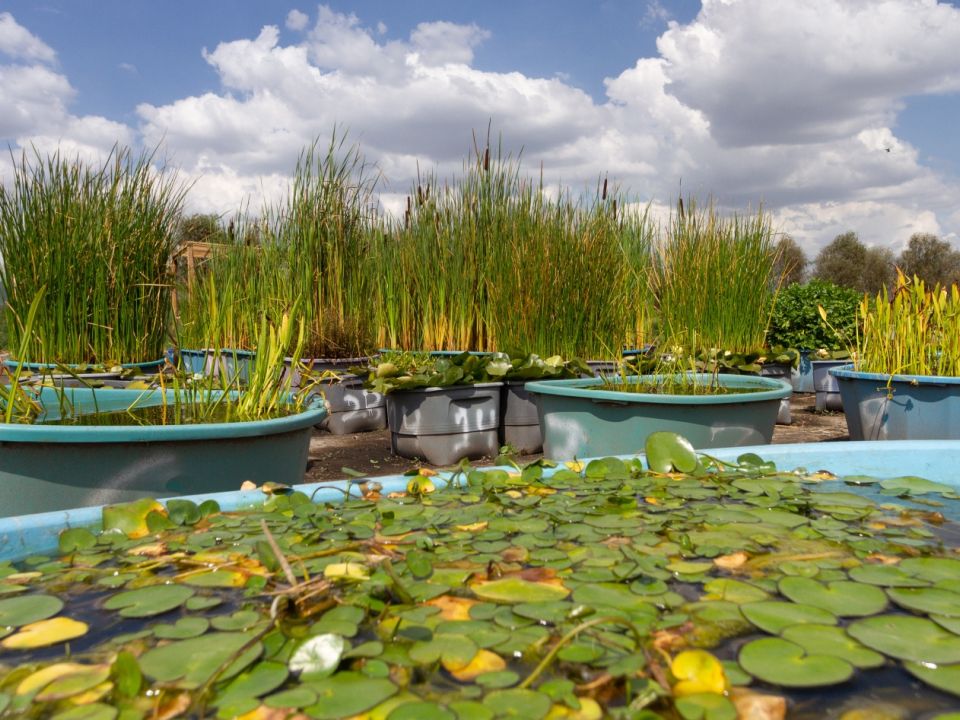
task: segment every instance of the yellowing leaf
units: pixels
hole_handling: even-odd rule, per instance
[[[16,688],[16,695],[25,695],[41,689],[54,680],[67,675],[87,670],[89,666],[75,663],[58,663],[41,669],[24,678]]]
[[[348,563],[334,563],[327,565],[324,569],[324,577],[329,580],[333,579],[366,580],[369,576],[368,570],[365,565],[358,563]]]
[[[594,699],[587,697],[579,697],[578,700],[580,705],[580,709],[575,709],[562,705],[552,705],[550,712],[546,715],[546,720],[601,720],[603,716],[603,711],[600,705]]]
[[[417,473],[421,476],[426,477],[432,477],[437,475],[437,472],[428,468],[419,468]]]
[[[464,525],[456,525],[455,529],[459,531],[470,532],[478,532],[484,530],[488,527],[488,521],[482,521]]]
[[[583,462],[579,461],[567,461],[563,464],[570,470],[577,473],[582,472],[585,466]]]
[[[749,557],[744,551],[738,551],[733,553],[714,558],[713,562],[717,567],[730,570],[738,568],[747,562]]]
[[[149,532],[146,519],[151,512],[156,512],[166,517],[166,508],[153,498],[143,498],[127,503],[104,506],[102,512],[103,531],[119,530],[132,539],[146,536]]]
[[[506,662],[497,654],[485,649],[480,649],[473,658],[465,665],[449,661],[445,658],[442,659],[443,667],[458,680],[464,682],[472,681],[479,675],[490,672],[498,672],[506,669]]]
[[[102,692],[89,699],[86,698],[91,690],[107,683],[110,671],[110,665],[87,666],[82,670],[58,678],[51,682],[36,696],[36,700],[44,702],[52,702],[70,698],[80,697],[87,702],[92,702],[102,696]]]
[[[0,641],[0,645],[8,649],[31,649],[51,645],[85,635],[88,630],[88,624],[65,617],[56,617],[30,624],[21,628],[19,632]]]
[[[440,608],[440,617],[445,620],[453,621],[470,620],[470,608],[478,603],[476,601],[465,598],[455,597],[448,595],[443,595],[430,600],[424,604]]]
[[[708,652],[701,650],[688,650],[680,653],[672,660],[670,670],[678,681],[673,688],[674,695],[678,697],[702,693],[722,694],[728,689],[729,685],[722,665],[718,659]]]
[[[509,497],[514,499],[518,499],[523,497],[523,495],[520,491],[516,490],[507,490],[504,494]]]

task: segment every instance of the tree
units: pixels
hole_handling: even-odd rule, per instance
[[[791,236],[784,234],[775,246],[776,259],[772,275],[776,280],[780,280],[783,287],[796,283],[802,283],[806,273],[806,268],[809,262],[803,250]]]
[[[181,244],[189,242],[203,242],[216,243],[225,241],[225,234],[218,215],[208,214],[195,214],[181,218],[176,234],[176,244]]]
[[[868,247],[861,241],[855,232],[850,231],[840,234],[828,245],[821,250],[814,262],[814,277],[845,287],[850,287],[862,292],[873,294],[879,291],[881,287],[891,285],[894,276],[893,255],[887,248]]]
[[[950,243],[928,233],[914,233],[910,238],[908,246],[900,255],[897,264],[907,277],[918,276],[929,286],[939,283],[945,286],[960,282],[960,251],[954,250]]]

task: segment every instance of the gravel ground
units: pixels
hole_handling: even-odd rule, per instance
[[[378,432],[338,436],[316,430],[311,442],[310,454],[305,481],[310,482],[337,480],[347,476],[341,469],[345,467],[372,475],[381,475],[401,473],[423,464],[408,459],[395,456],[391,453],[389,430]],[[773,440],[774,444],[848,440],[846,421],[842,412],[816,412],[814,408],[814,395],[794,393],[791,402],[792,425],[776,425]],[[521,465],[540,456],[518,456],[517,460]],[[476,462],[481,465],[490,463],[490,459]]]

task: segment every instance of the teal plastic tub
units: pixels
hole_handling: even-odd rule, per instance
[[[24,362],[21,370],[34,374],[48,374],[61,371],[65,367],[79,371],[81,375],[87,374],[86,370],[90,368],[106,367],[101,364],[66,364],[68,365],[49,363],[28,363]],[[139,373],[148,374],[159,372],[164,366],[166,358],[156,360],[134,363],[121,363],[120,368],[134,370]],[[19,365],[17,360],[4,360],[4,366],[11,370],[16,370]]]
[[[224,349],[218,350],[210,348],[203,349],[180,349],[179,354],[181,364],[186,371],[195,374],[209,376],[216,374],[222,375],[227,381],[231,382],[235,379],[242,383],[248,383],[249,375],[256,358],[256,352],[236,349]]]
[[[771,443],[781,399],[792,394],[792,385],[779,379],[742,375],[719,375],[716,380],[726,388],[751,390],[747,392],[718,395],[680,395],[646,394],[596,389],[602,378],[527,382],[526,389],[537,397],[545,457],[557,460],[638,452],[642,450],[647,436],[654,431],[665,430],[683,434],[697,448],[712,448]],[[628,381],[649,380],[656,376],[629,377]],[[703,382],[709,382],[712,376],[701,374],[696,377]]]
[[[851,440],[901,440],[960,439],[960,377],[874,374],[855,371],[852,364],[829,370],[838,386]]]
[[[320,406],[295,415],[265,421],[156,426],[89,426],[0,424],[0,518],[74,507],[122,502],[142,497],[166,497],[190,493],[235,490],[245,479],[260,484],[269,481],[291,484],[302,481],[313,426],[321,421],[327,412]],[[51,418],[58,416],[61,391],[78,412],[123,410],[139,399],[141,406],[161,404],[163,391],[72,388],[62,389],[44,388],[40,397]],[[174,391],[167,390],[170,400]]]
[[[811,471],[827,469],[840,477],[847,475],[866,475],[882,478],[915,475],[960,488],[960,480],[955,471],[956,459],[960,454],[960,441],[860,442],[795,444],[714,449],[709,454],[722,460],[734,462],[741,453],[754,452],[785,470],[804,468]],[[0,561],[19,560],[31,555],[56,553],[60,532],[73,527],[102,527],[102,507],[85,507],[16,517],[0,518]],[[361,484],[374,478],[365,479],[295,485],[294,489],[311,496],[316,502],[336,504],[348,496],[362,496]],[[198,504],[208,499],[215,500],[225,512],[261,506],[268,497],[259,490],[193,494],[186,498]],[[375,477],[383,495],[405,491],[410,478],[402,475]],[[876,485],[852,487],[838,480],[821,483],[819,487],[826,491],[836,490],[869,494],[879,492]],[[435,480],[439,486],[449,480],[452,473],[442,471]],[[883,496],[884,503],[908,502],[892,496]],[[548,476],[557,470],[546,468],[544,474]]]

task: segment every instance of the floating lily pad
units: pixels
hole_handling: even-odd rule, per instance
[[[118,715],[118,710],[114,707],[101,703],[91,703],[70,708],[51,716],[50,720],[114,720]]]
[[[723,600],[739,604],[766,600],[770,598],[769,593],[754,585],[739,580],[727,578],[718,578],[706,582],[703,587],[707,594],[703,599],[708,600]]]
[[[330,677],[314,681],[309,684],[309,689],[316,694],[317,700],[312,704],[304,708],[306,713],[317,720],[333,720],[358,714],[374,707],[396,693],[399,688],[388,680],[381,678],[372,678],[353,672],[341,672]]]
[[[153,627],[154,635],[159,639],[186,639],[199,636],[206,632],[210,626],[210,621],[202,617],[186,617],[178,619],[175,624],[159,624]]]
[[[110,668],[107,664],[88,667],[61,677],[49,683],[34,697],[37,702],[54,702],[70,698],[85,692],[106,681],[110,674]]]
[[[296,673],[300,673],[302,679],[310,679],[323,678],[332,674],[338,666],[346,648],[347,644],[342,636],[326,633],[309,638],[296,648],[289,662],[289,669]]]
[[[886,587],[920,587],[928,585],[927,581],[916,577],[906,572],[896,565],[865,565],[850,569],[849,576],[857,582]]]
[[[413,701],[415,702],[404,703],[395,708],[387,717],[387,720],[457,720],[457,715],[452,711],[437,703],[425,701]]]
[[[244,699],[261,697],[281,686],[287,678],[289,674],[287,667],[282,663],[267,661],[258,663],[250,669],[243,672],[236,676],[222,693],[216,698],[216,705],[223,706]]]
[[[250,644],[252,639],[244,633],[216,633],[186,640],[177,641],[150,649],[140,657],[139,662],[143,674],[157,682],[176,683],[189,689],[199,687],[209,680],[222,666],[249,644],[251,648],[240,655],[240,661],[232,663],[230,668],[239,673],[263,651],[259,643]],[[221,679],[228,677],[228,673],[222,673]]]
[[[921,495],[931,493],[953,493],[956,489],[949,485],[924,479],[919,477],[911,476],[900,477],[887,479],[880,482],[880,486],[885,490],[904,495]]]
[[[738,662],[743,669],[758,679],[772,684],[796,688],[828,686],[844,682],[851,678],[855,667],[846,661],[833,656],[809,654],[798,644],[779,638],[762,638],[748,643],[741,648],[738,657]]]
[[[899,567],[905,572],[917,578],[933,583],[941,581],[960,578],[960,560],[949,558],[907,558],[900,563]]]
[[[119,593],[107,599],[104,603],[104,608],[111,610],[118,610],[122,617],[138,618],[154,616],[170,611],[180,606],[194,595],[194,590],[184,585],[155,585]]]
[[[482,582],[471,585],[471,590],[476,596],[489,601],[505,603],[529,603],[561,600],[569,595],[570,590],[559,583],[537,582],[531,582],[518,577],[509,577],[502,579]]]
[[[778,634],[791,625],[806,624],[835,625],[838,619],[830,612],[814,606],[780,601],[761,601],[741,605],[740,610],[744,617],[758,628],[772,634]]]
[[[702,693],[678,698],[675,702],[675,707],[683,720],[737,720],[737,711],[730,699],[722,695],[709,693]]]
[[[872,585],[846,581],[839,581],[824,583],[808,578],[800,577],[786,577],[781,580],[778,586],[779,592],[794,602],[821,608],[839,617],[853,617],[873,615],[882,611],[888,604],[887,596],[883,591]]]
[[[960,618],[960,594],[937,588],[891,588],[887,592],[891,599],[898,605],[906,609],[928,614],[935,614],[943,616]]]
[[[960,663],[960,637],[943,629],[929,619],[900,615],[883,615],[854,621],[846,630],[850,635],[868,647],[895,658],[925,663]]]
[[[829,655],[846,661],[858,668],[870,668],[882,666],[886,660],[883,655],[864,646],[849,636],[843,629],[832,626],[812,625],[797,625],[786,628],[782,633],[783,638],[799,645],[812,655]]]
[[[675,433],[663,431],[658,431],[649,434],[645,442],[645,452],[649,468],[655,472],[664,473],[677,472],[688,473],[693,471],[698,465],[697,455],[691,443],[685,438]]]
[[[525,720],[538,720],[546,716],[550,710],[551,702],[547,696],[541,693],[526,689],[510,689],[494,691],[486,695],[483,700],[483,705],[492,710],[497,718],[521,718]]]
[[[65,617],[54,617],[32,623],[21,627],[18,632],[3,639],[0,644],[4,648],[16,650],[23,650],[49,646],[77,638],[86,634],[89,628],[86,623]]]
[[[909,661],[904,663],[904,668],[913,675],[925,683],[940,690],[956,695],[960,695],[960,664],[945,665],[925,664]]]
[[[17,627],[25,625],[49,618],[55,615],[63,609],[64,605],[63,601],[56,597],[50,595],[30,594],[0,599],[0,627],[6,626]]]

